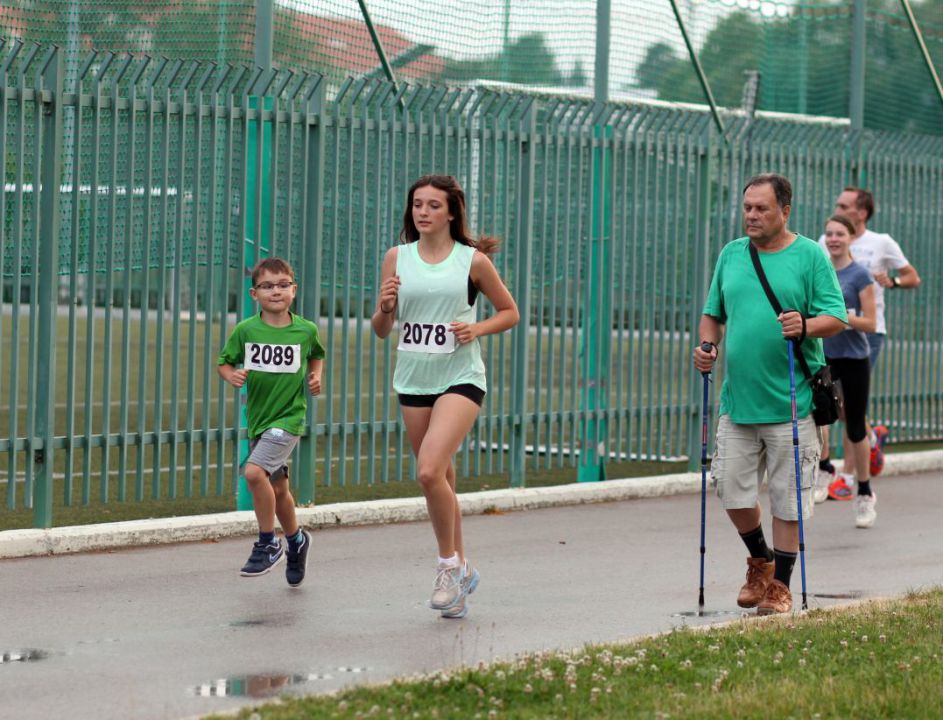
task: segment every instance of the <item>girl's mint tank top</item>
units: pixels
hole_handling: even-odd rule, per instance
[[[471,384],[487,392],[485,372],[478,339],[464,345],[456,345],[452,352],[407,351],[403,348],[430,347],[444,335],[441,326],[454,322],[472,323],[476,321],[476,307],[468,304],[468,282],[475,248],[456,242],[448,256],[441,263],[429,264],[420,258],[417,241],[398,246],[396,272],[401,282],[398,295],[398,349],[393,381],[394,390],[400,394],[418,395],[437,394],[456,384]],[[450,340],[454,336],[446,330]]]

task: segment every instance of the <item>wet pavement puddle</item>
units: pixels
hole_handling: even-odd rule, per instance
[[[261,674],[231,677],[201,684],[189,689],[188,694],[198,697],[238,697],[265,698],[275,696],[291,686],[300,685],[319,680],[328,680],[333,678],[330,674],[309,673],[311,674]]]
[[[824,593],[809,593],[808,596],[821,599],[859,599],[863,597],[863,591],[852,590],[846,592]]]
[[[305,673],[287,674],[271,673],[229,677],[201,684],[188,689],[188,694],[197,697],[234,697],[267,698],[277,696],[290,687],[318,681],[335,679],[332,673]],[[359,674],[368,672],[369,668],[362,666],[340,666],[333,670],[338,673],[346,673]]]
[[[745,614],[744,610],[699,610],[697,611],[687,611],[672,613],[670,617],[694,618],[729,617],[733,617]]]
[[[3,652],[0,656],[0,665],[4,664],[8,664],[16,662],[34,662],[48,658],[48,653],[44,651],[36,649],[23,649],[21,650]]]

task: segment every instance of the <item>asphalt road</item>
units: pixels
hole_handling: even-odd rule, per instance
[[[443,620],[425,606],[433,580],[435,547],[428,523],[334,529],[315,533],[308,579],[300,589],[287,588],[282,570],[261,578],[243,579],[237,573],[251,546],[248,539],[129,549],[121,551],[0,561],[0,716],[22,720],[60,718],[143,720],[191,717],[253,703],[272,694],[326,692],[354,682],[380,682],[393,677],[509,657],[521,652],[621,639],[670,629],[676,625],[728,620],[736,616],[735,598],[745,570],[745,551],[712,494],[708,499],[706,608],[712,617],[686,617],[697,610],[699,495],[680,496],[465,518],[466,538],[482,577],[466,620]],[[939,511],[940,473],[877,479],[878,521],[872,530],[855,530],[852,503],[830,502],[817,506],[815,516],[806,526],[809,607],[830,605],[849,597],[885,597],[943,582],[943,525]],[[798,562],[792,585],[798,608],[800,585]]]

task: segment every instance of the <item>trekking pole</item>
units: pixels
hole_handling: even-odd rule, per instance
[[[792,430],[795,468],[798,520],[800,565],[802,588],[802,609],[807,610],[806,578],[804,552],[804,538],[801,487],[801,479],[796,392],[794,347],[791,339],[787,339],[788,366],[789,372]]]
[[[704,574],[705,558],[706,492],[708,428],[708,411],[710,372],[702,372],[703,382],[702,427],[701,470],[700,534],[700,578],[698,608],[698,615],[702,614],[704,606]],[[705,342],[701,344],[701,351],[709,354],[712,348],[711,343]]]

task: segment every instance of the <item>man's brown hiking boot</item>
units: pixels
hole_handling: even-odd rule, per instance
[[[768,584],[765,595],[757,607],[757,615],[765,615],[787,613],[791,611],[792,607],[792,596],[791,592],[787,586],[779,580],[774,579]]]
[[[756,607],[764,597],[767,587],[773,578],[775,566],[774,561],[768,561],[764,558],[757,558],[749,557],[747,561],[748,567],[745,584],[740,588],[737,603],[740,607],[747,608]]]

